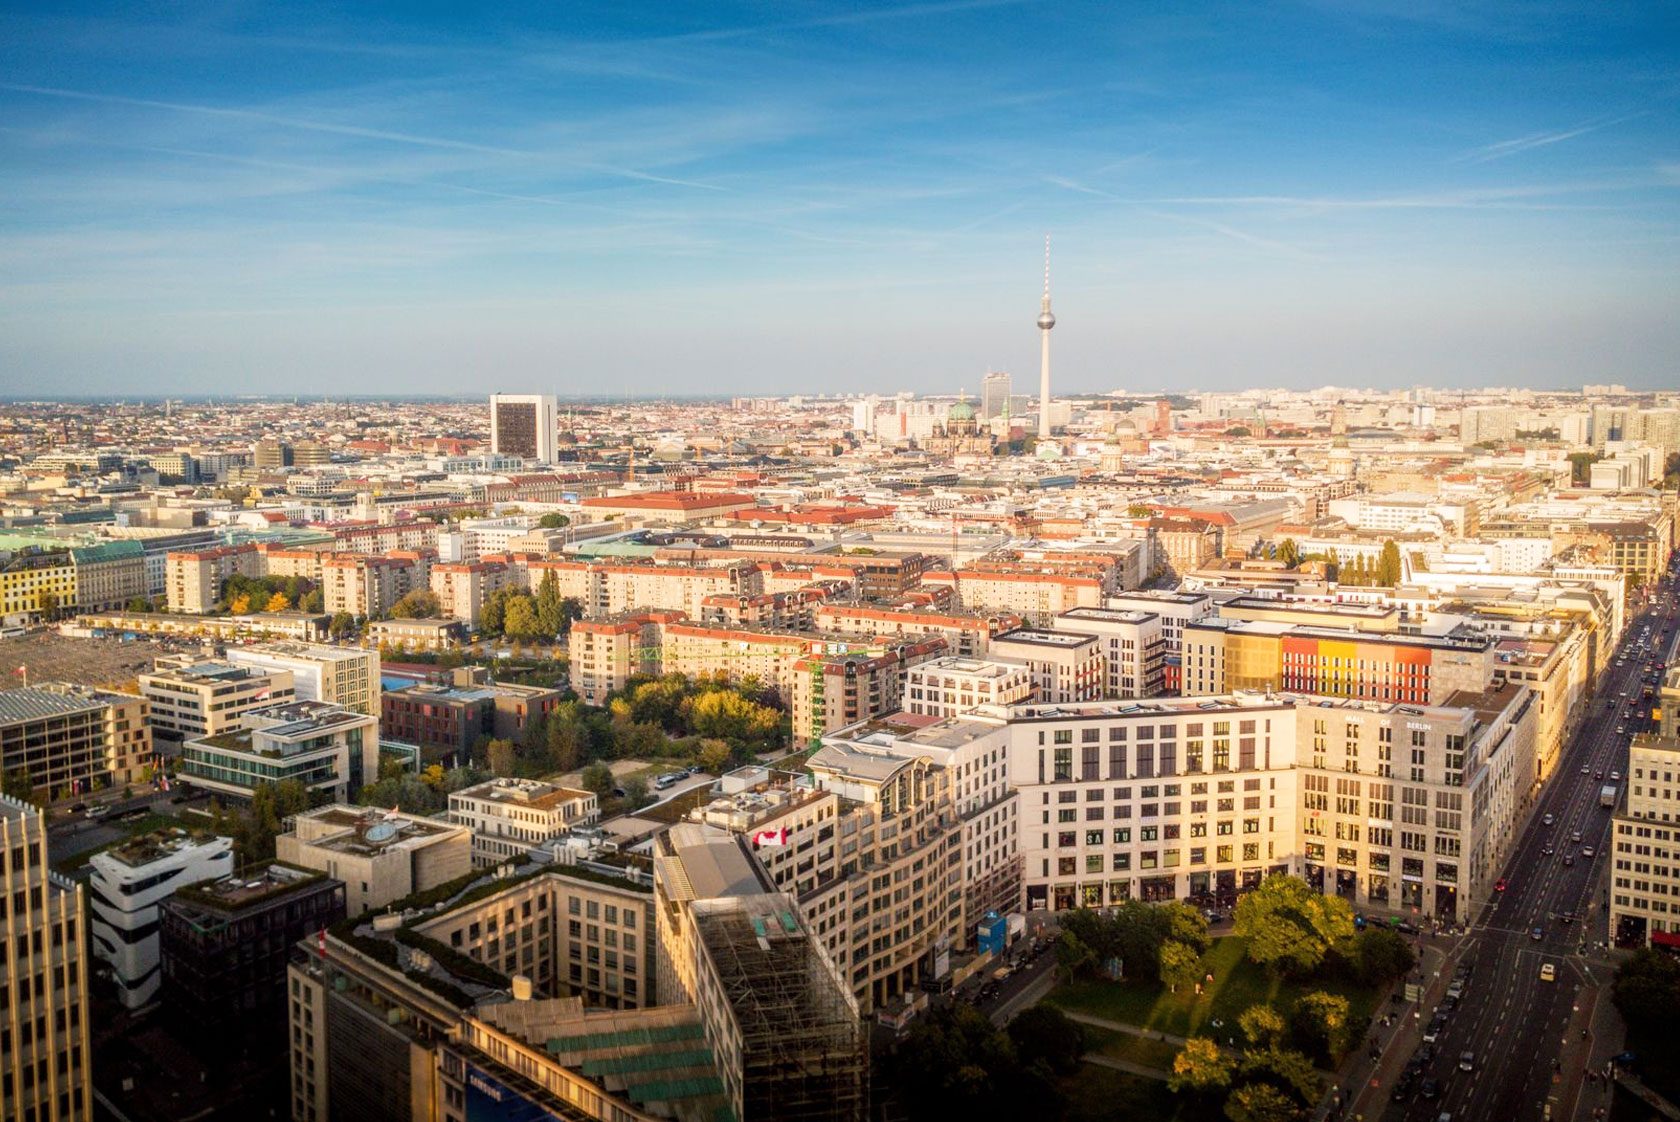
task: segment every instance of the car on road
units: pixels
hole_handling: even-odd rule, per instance
[[[1432,1021],[1423,1034],[1423,1041],[1427,1044],[1433,1044],[1439,1037],[1444,1027],[1444,1023],[1438,1021]]]
[[[111,808],[107,805],[96,805],[87,810],[85,816],[91,820],[100,820],[107,816],[110,812]]]
[[[1574,858],[1573,854],[1566,854],[1563,863],[1566,867],[1572,866],[1574,862]]]
[[[1458,1065],[1459,1070],[1466,1072],[1470,1072],[1474,1070],[1474,1053],[1470,1051],[1465,1051],[1460,1054]]]
[[[1549,813],[1544,815],[1543,822],[1544,825],[1549,826],[1553,825],[1555,821],[1555,816]]]
[[[1555,965],[1549,961],[1541,965],[1539,976],[1541,981],[1550,982],[1555,982],[1556,978],[1556,972]]]
[[[87,809],[87,804],[84,802],[76,802],[70,809],[72,813],[84,813]]]
[[[1391,1100],[1395,1102],[1403,1102],[1410,1098],[1412,1091],[1412,1080],[1404,1074],[1396,1082],[1391,1093]]]
[[[1624,725],[1617,725],[1616,728],[1616,734],[1624,734],[1626,730]]]
[[[1556,849],[1552,846],[1549,845],[1543,848],[1543,855],[1549,856],[1554,855]]]
[[[1602,770],[1595,770],[1594,775],[1595,779],[1603,779],[1603,774]]]
[[[1583,765],[1580,770],[1581,775],[1591,775],[1591,770],[1590,765]]]
[[[1496,892],[1504,893],[1508,887],[1506,879],[1502,877],[1497,880],[1494,887]]]
[[[1440,1091],[1440,1085],[1438,1081],[1432,1078],[1426,1078],[1420,1083],[1419,1093],[1422,1098],[1428,1100],[1433,1100],[1439,1097]]]
[[[1594,847],[1588,846],[1582,849],[1581,854],[1583,858],[1590,859],[1594,858],[1595,854]]]
[[[1531,928],[1530,938],[1535,941],[1540,941],[1544,938],[1544,933],[1542,928],[1538,926]]]
[[[1610,779],[1618,782],[1621,778],[1621,772],[1613,770],[1610,774]]]

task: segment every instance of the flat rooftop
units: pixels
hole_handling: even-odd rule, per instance
[[[1027,629],[1023,628],[1002,633],[994,637],[993,643],[1009,642],[1020,643],[1065,649],[1071,649],[1095,641],[1098,637],[1088,634],[1037,629]]]
[[[774,886],[747,850],[743,839],[729,832],[692,823],[681,823],[672,827],[665,837],[667,847],[681,863],[684,875],[696,900],[730,896],[755,896],[774,891]]]
[[[1057,619],[1089,620],[1094,622],[1140,624],[1157,617],[1157,613],[1140,610],[1112,608],[1076,607],[1060,614]]]
[[[134,837],[97,855],[109,858],[131,868],[139,868],[201,846],[208,846],[220,839],[210,836],[195,838],[185,830],[177,828],[167,828]]]
[[[102,708],[103,704],[94,699],[37,687],[25,687],[0,691],[0,724],[39,720]]]
[[[498,779],[489,782],[457,791],[456,795],[490,801],[506,805],[548,810],[575,800],[595,798],[592,792],[534,780]]]

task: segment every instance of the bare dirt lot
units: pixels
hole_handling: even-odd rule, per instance
[[[0,677],[4,677],[3,689],[23,684],[17,667],[27,665],[30,684],[60,681],[86,685],[116,687],[132,681],[141,672],[152,669],[154,658],[168,652],[165,647],[149,640],[120,642],[115,639],[68,639],[52,631],[39,631],[20,637],[0,640]]]

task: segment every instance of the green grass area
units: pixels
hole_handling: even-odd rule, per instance
[[[1087,1063],[1060,1081],[1060,1087],[1068,1102],[1063,1122],[1113,1122],[1119,1118],[1129,1122],[1200,1122],[1181,1112],[1181,1104],[1163,1082]]]
[[[1170,1071],[1172,1063],[1179,1050],[1178,1046],[1155,1039],[1142,1037],[1136,1034],[1086,1025],[1082,1026],[1086,1034],[1086,1049],[1088,1053],[1095,1053],[1165,1072]]]
[[[1047,1000],[1066,1009],[1174,1035],[1235,1036],[1237,1017],[1256,1003],[1272,1005],[1288,1020],[1301,995],[1318,989],[1347,997],[1354,1020],[1371,1015],[1379,994],[1340,979],[1302,982],[1279,977],[1245,958],[1246,940],[1233,935],[1217,940],[1202,959],[1204,973],[1212,972],[1215,980],[1198,996],[1192,987],[1181,987],[1176,994],[1157,984],[1081,980],[1058,987]],[[1216,1030],[1209,1023],[1217,1018],[1224,1026]]]
[[[122,845],[136,836],[156,830],[173,827],[192,828],[195,824],[187,823],[174,816],[153,812],[130,822],[112,823],[124,831],[123,836],[104,844],[95,846],[61,859],[53,864],[54,870],[62,875],[71,876],[84,867],[97,854]]]

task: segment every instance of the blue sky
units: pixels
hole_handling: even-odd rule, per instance
[[[379,392],[759,392],[973,390],[988,367],[1035,378],[1042,236],[1054,235],[1057,385],[1068,390],[1344,385],[1680,385],[1680,11],[1675,5],[1407,0],[1146,4],[965,2],[849,5],[794,3],[404,5],[11,3],[0,25],[0,393]]]

